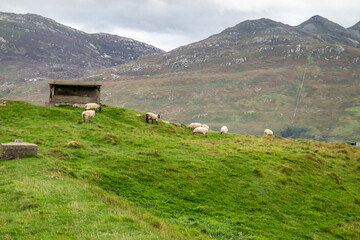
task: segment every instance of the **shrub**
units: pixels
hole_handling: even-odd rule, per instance
[[[286,128],[281,130],[280,133],[281,136],[287,138],[298,138],[302,135],[308,131],[308,128],[299,126],[287,126]]]

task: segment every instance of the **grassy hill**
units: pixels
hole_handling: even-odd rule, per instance
[[[339,143],[328,143],[305,140],[294,140],[277,137],[252,136],[241,134],[230,134],[223,136],[216,132],[210,132],[207,138],[192,134],[191,130],[170,123],[146,124],[144,117],[136,117],[137,111],[124,108],[104,107],[102,112],[97,113],[92,123],[81,123],[81,109],[68,107],[44,107],[22,102],[10,102],[4,107],[0,107],[0,143],[21,139],[38,144],[39,155],[8,161],[0,161],[0,235],[6,239],[22,238],[31,239],[65,238],[98,239],[343,239],[360,239],[360,148]]]

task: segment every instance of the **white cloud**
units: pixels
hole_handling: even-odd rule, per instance
[[[192,39],[183,34],[177,33],[171,33],[151,32],[137,29],[123,28],[119,27],[115,29],[114,28],[113,33],[120,36],[125,36],[157,47],[166,51],[169,51],[182,45],[189,44],[192,42]]]

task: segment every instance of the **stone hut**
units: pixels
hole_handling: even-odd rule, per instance
[[[62,81],[57,80],[53,80],[48,82],[50,89],[49,104],[54,105],[58,104],[71,105],[77,103],[77,104],[96,103],[100,104],[100,94],[101,84],[97,82],[86,82],[74,81],[60,80]]]

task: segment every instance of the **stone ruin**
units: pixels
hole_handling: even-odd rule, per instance
[[[1,145],[1,159],[4,160],[9,160],[23,157],[24,155],[31,154],[37,155],[37,145],[32,143],[23,142],[22,140],[15,140],[15,142],[3,143]]]

